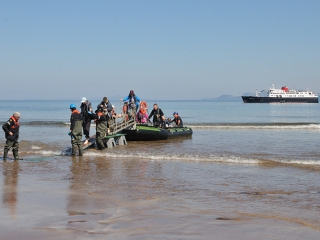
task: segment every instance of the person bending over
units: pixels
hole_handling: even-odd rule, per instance
[[[181,118],[178,113],[179,112],[175,112],[173,113],[174,119],[170,121],[175,123],[175,127],[183,127],[183,122]]]

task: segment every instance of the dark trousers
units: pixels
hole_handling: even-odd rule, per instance
[[[90,130],[91,121],[89,122],[84,122],[83,125],[83,134],[85,135],[86,139],[90,138],[90,132],[89,134]]]

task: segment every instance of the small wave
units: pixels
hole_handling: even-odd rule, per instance
[[[275,129],[292,130],[296,129],[319,130],[320,128],[320,124],[316,123],[218,123],[214,124],[199,124],[187,125],[190,127],[196,129],[212,130],[217,129],[264,129],[268,130],[269,129],[273,130]]]
[[[41,151],[27,152],[28,153],[37,154],[41,155],[50,156],[55,156],[66,155],[71,155],[69,154],[68,154],[68,150],[60,150],[56,151],[50,150],[39,150]]]
[[[63,126],[70,125],[70,122],[54,121],[31,121],[29,122],[21,122],[21,125],[28,126],[36,126],[40,127],[47,126]]]
[[[179,154],[173,155],[175,154],[169,155],[171,154],[165,155],[150,155],[131,153],[133,154],[125,154],[102,152],[86,151],[84,155],[91,156],[101,156],[111,158],[126,158],[131,159],[138,158],[140,159],[161,161],[165,160],[166,161],[179,161],[202,162],[214,162],[219,163],[242,164],[250,165],[267,164],[278,164],[308,166],[315,166],[320,167],[320,161],[315,160],[289,159],[264,159],[243,157],[224,155],[217,155],[203,156],[193,155]]]
[[[60,127],[65,126],[69,126],[72,124],[69,122],[53,121],[32,121],[30,122],[22,122],[21,124],[25,126],[31,126],[42,127],[53,126]],[[92,122],[90,127],[93,128],[97,127],[95,126],[97,125],[93,122]]]
[[[315,167],[318,169],[320,166],[320,161],[315,159],[290,159],[286,158],[282,159],[262,158],[251,157],[246,156],[224,155],[216,155],[212,154],[208,155],[178,154],[154,154],[152,155],[135,152],[118,152],[98,151],[93,149],[84,151],[84,156],[101,157],[107,158],[122,159],[138,159],[154,161],[170,161],[193,162],[203,162],[222,163],[244,165],[268,165],[272,166],[283,165],[305,167]],[[36,151],[28,151],[25,153],[46,156],[71,156],[71,148],[63,150],[41,150],[35,146],[36,147],[31,149]]]
[[[32,144],[31,149],[36,150],[41,149],[41,147],[33,145]]]
[[[136,159],[155,160],[164,161],[162,160],[171,161],[180,161],[203,162],[217,162],[226,163],[257,164],[261,161],[257,159],[246,159],[233,156],[217,156],[213,155],[208,157],[202,156],[182,154],[154,155],[139,154],[135,153],[129,154],[121,153],[123,154],[116,153],[88,151],[87,152],[86,150],[85,155],[90,156],[98,156],[112,158],[121,158]]]

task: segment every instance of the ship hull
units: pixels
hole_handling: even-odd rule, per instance
[[[311,98],[305,97],[301,98],[297,97],[293,98],[285,98],[267,97],[248,96],[242,96],[242,99],[244,103],[319,103],[318,98]]]

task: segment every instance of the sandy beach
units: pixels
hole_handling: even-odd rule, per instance
[[[318,239],[320,235],[320,223],[317,212],[319,208],[317,202],[320,194],[319,185],[315,180],[317,172],[301,169],[274,168],[269,166],[205,163],[143,160],[139,159],[108,159],[100,157],[87,156],[81,157],[58,156],[37,158],[32,161],[9,161],[0,163],[2,175],[1,187],[2,191],[0,239],[7,239],[126,239]],[[282,185],[291,184],[284,191],[276,183],[281,179]],[[302,179],[308,179],[308,189],[304,188]],[[293,171],[297,172],[294,176],[285,176]],[[302,197],[294,195],[304,195],[304,201],[296,201]]]

